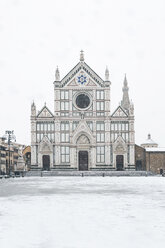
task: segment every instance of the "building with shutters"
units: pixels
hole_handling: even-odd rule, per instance
[[[9,145],[4,138],[5,137],[0,137],[0,175],[3,174],[9,173],[9,171],[12,172],[16,172],[17,170],[17,165],[20,154],[25,147],[25,145],[20,144],[13,142],[12,141],[9,147]],[[25,167],[24,170],[26,169]]]
[[[61,80],[60,77],[59,68],[56,69],[54,85],[54,111],[52,112],[45,104],[41,110],[37,112],[34,101],[31,106],[31,168],[35,169],[50,170],[57,169],[68,170],[122,170],[135,169],[135,153],[134,110],[133,103],[129,101],[127,77],[124,78],[123,93],[123,97],[120,105],[112,113],[111,108],[111,85],[108,68],[106,68],[104,81],[94,70],[92,70],[84,60],[84,54],[82,50],[80,56],[80,60],[76,66]]]

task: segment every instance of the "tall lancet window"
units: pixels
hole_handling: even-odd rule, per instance
[[[97,163],[101,163],[105,162],[105,147],[103,146],[98,146],[97,149],[97,155],[96,153],[97,160],[96,158],[97,162]]]
[[[104,91],[102,90],[97,90],[96,93],[96,99],[99,100],[104,100]]]
[[[105,141],[105,126],[104,122],[97,122],[96,125],[96,139],[98,143],[106,142]]]
[[[61,90],[60,94],[61,104],[61,116],[67,116],[69,115],[68,110],[69,112],[69,91],[67,90]]]
[[[61,122],[61,142],[68,143],[69,141],[69,122]]]
[[[69,163],[70,161],[70,148],[67,146],[62,146],[61,149],[61,163]]]

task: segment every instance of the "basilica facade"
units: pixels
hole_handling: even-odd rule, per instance
[[[111,83],[109,79],[109,70],[106,68],[104,81],[99,75],[88,66],[84,60],[84,54],[81,50],[79,62],[61,81],[58,67],[55,74],[54,89],[54,110],[53,114],[45,104],[41,110],[37,112],[34,101],[31,106],[31,168],[42,170],[122,170],[135,170],[135,154],[134,121],[134,108],[133,104],[129,99],[127,79],[125,75],[123,87],[123,97],[121,102],[115,111],[111,112]]]

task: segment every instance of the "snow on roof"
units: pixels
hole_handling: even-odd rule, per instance
[[[147,152],[165,152],[165,147],[147,147],[149,148],[145,148]]]
[[[151,135],[149,133],[148,136],[147,140],[143,143],[141,144],[143,145],[152,144],[157,145],[157,143],[151,139]]]

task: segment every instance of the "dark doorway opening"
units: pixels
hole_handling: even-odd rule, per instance
[[[43,155],[43,170],[49,171],[50,169],[50,156],[48,155]]]
[[[82,171],[88,170],[88,152],[86,151],[79,151],[79,170]]]
[[[143,170],[142,165],[142,160],[137,160],[136,163],[136,170],[139,171]]]
[[[123,163],[124,159],[123,155],[117,155],[116,158],[116,167],[117,171],[122,171],[124,166]]]

